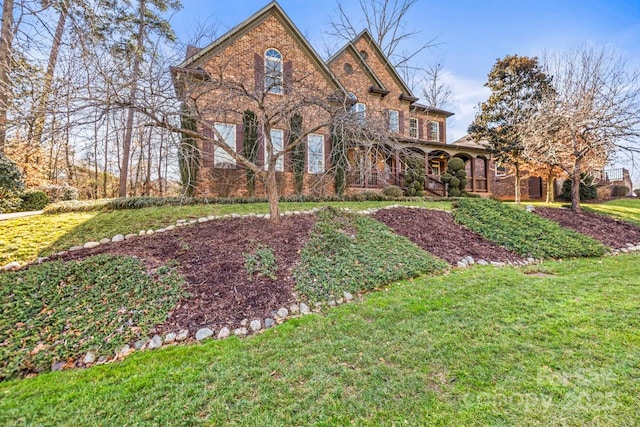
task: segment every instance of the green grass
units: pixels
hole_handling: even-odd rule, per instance
[[[45,256],[89,241],[110,238],[116,234],[136,233],[142,230],[162,228],[175,223],[177,219],[191,219],[211,215],[259,213],[269,213],[268,203],[254,203],[256,204],[172,206],[103,212],[98,211],[54,214],[37,216],[4,221],[0,221],[0,266],[12,261],[28,262],[34,260],[39,256]],[[397,204],[402,205],[413,205],[447,210],[451,210],[451,203],[446,201],[432,202],[419,201],[405,202],[372,202],[285,203],[281,203],[281,210],[307,210],[317,207],[330,206],[360,210]]]
[[[578,425],[582,426],[635,425],[640,417],[640,322],[637,311],[640,298],[640,255],[621,256],[545,263],[535,268],[547,274],[544,278],[523,274],[523,269],[479,267],[454,271],[448,275],[403,282],[367,296],[363,302],[337,307],[324,316],[311,316],[288,322],[264,333],[244,340],[232,339],[134,354],[123,362],[84,370],[44,374],[36,378],[0,383],[0,425],[276,425]]]
[[[445,262],[424,251],[407,239],[396,234],[383,224],[370,218],[359,215],[350,215],[328,209],[318,213],[318,218],[311,237],[302,251],[300,262],[294,273],[297,288],[301,294],[312,300],[324,300],[341,297],[344,291],[353,292],[368,290],[394,281],[413,277],[427,273],[445,271],[448,266]]]
[[[554,222],[504,203],[497,202],[489,199],[461,199],[455,203],[453,214],[456,221],[490,240],[522,255],[538,258],[548,258],[591,257],[603,255],[606,249],[603,245],[592,238],[564,228]]]
[[[583,209],[612,216],[619,219],[629,222],[638,226],[640,226],[640,199],[617,199],[601,204],[588,204],[582,205]]]
[[[0,368],[0,380],[16,376],[21,373],[49,370],[53,362],[77,360],[90,350],[97,355],[111,356],[118,347],[148,336],[151,327],[164,321],[168,313],[183,294],[180,285],[181,281],[170,268],[163,267],[151,275],[145,271],[141,261],[134,258],[101,255],[78,262],[52,262],[34,266],[27,270],[0,274]]]

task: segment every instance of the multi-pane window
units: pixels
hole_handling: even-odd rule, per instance
[[[389,131],[391,132],[398,133],[399,131],[399,112],[396,110],[389,110],[388,114],[389,126]]]
[[[283,94],[283,59],[281,53],[275,49],[268,49],[265,53],[265,90],[270,93],[279,94]]]
[[[356,114],[356,116],[357,120],[360,125],[364,125],[366,120],[366,104],[357,102],[359,103],[355,103],[351,109],[352,112]]]
[[[440,123],[436,121],[434,121],[430,123],[431,129],[431,140],[436,141],[440,141]]]
[[[307,138],[307,155],[308,173],[313,174],[319,174],[324,172],[324,135],[310,134]]]
[[[284,131],[280,129],[271,129],[270,133],[271,141],[273,148],[273,155],[275,155],[283,150],[284,146]],[[280,172],[284,171],[284,156],[282,155],[278,157],[275,166],[275,171]],[[269,154],[267,145],[265,143],[265,168],[268,168]]]
[[[410,118],[409,121],[409,136],[412,138],[418,138],[419,134],[418,130],[419,122],[417,118]]]
[[[215,123],[214,127],[218,134],[214,134],[215,141],[220,141],[221,136],[223,142],[234,152],[236,152],[236,124],[219,123]],[[229,153],[219,146],[214,146],[213,154],[214,160],[214,168],[235,168],[236,162],[234,158]]]

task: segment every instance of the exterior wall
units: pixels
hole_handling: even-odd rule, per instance
[[[525,201],[529,200],[534,201],[542,201],[546,200],[547,192],[546,180],[540,177],[523,175],[521,178],[520,186],[521,192],[521,200]],[[501,177],[495,176],[495,169],[494,167],[492,191],[494,197],[503,200],[514,200],[515,196],[515,176],[511,174]],[[531,197],[531,192],[535,193],[534,183],[531,182],[531,178],[538,179],[540,183],[540,197]],[[552,201],[554,198],[552,194]]]
[[[207,195],[215,197],[248,197],[247,180],[246,170],[240,169],[219,169],[209,168],[202,175],[198,190]],[[305,174],[303,182],[303,194],[318,196],[330,196],[335,194],[332,175],[328,174],[322,175]],[[291,196],[296,194],[294,176],[293,172],[276,172],[276,178],[278,185],[278,192],[280,196]],[[266,197],[265,185],[261,180],[256,179],[254,197]]]
[[[190,97],[195,100],[195,110],[200,113],[199,121],[209,124],[198,129],[201,133],[213,139],[214,133],[210,128],[216,122],[236,125],[236,152],[242,153],[244,132],[242,121],[242,112],[248,109],[258,114],[261,110],[259,98],[264,94],[264,111],[275,111],[282,107],[301,105],[295,110],[303,116],[303,130],[307,130],[318,124],[329,122],[329,113],[319,107],[305,103],[303,99],[326,99],[335,92],[335,87],[314,61],[310,59],[309,53],[278,17],[273,14],[247,32],[218,50],[206,55],[193,64],[193,68],[201,67],[209,73],[216,84],[204,83],[200,86],[193,84],[188,89]],[[247,196],[245,170],[238,164],[235,169],[220,169],[201,164],[199,182],[197,190],[199,194],[214,196]],[[264,89],[264,52],[271,48],[276,49],[282,54],[284,71],[285,89],[283,94],[266,93]],[[292,168],[292,155],[289,151],[284,158],[284,172],[278,173],[281,195],[295,195]],[[258,165],[265,165],[263,133],[268,133],[269,127],[283,130],[285,146],[289,137],[289,123],[269,125],[268,121],[259,125],[258,136],[260,146],[258,150]],[[324,135],[324,156],[325,170],[329,169],[331,146],[329,129],[325,127],[312,133]],[[326,193],[332,190],[331,186],[320,187],[308,184],[319,179],[313,175],[307,175],[305,179],[307,193]],[[212,156],[213,146],[200,140],[199,148],[203,151],[203,157]],[[257,181],[255,196],[265,196],[264,185]],[[250,92],[248,96],[241,95],[243,90]]]

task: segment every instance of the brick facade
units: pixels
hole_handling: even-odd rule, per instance
[[[355,174],[350,192],[393,184],[403,186],[403,159],[396,146],[424,155],[426,169],[442,151],[449,156],[459,154],[470,161],[480,156],[488,157],[485,151],[446,145],[446,120],[452,113],[420,105],[368,32],[364,31],[325,63],[311,47],[277,3],[273,2],[203,49],[189,48],[187,59],[179,66],[172,68],[175,87],[198,119],[198,132],[205,137],[199,143],[201,163],[197,194],[211,196],[248,196],[246,166],[226,160],[231,158],[223,150],[214,147],[213,139],[236,140],[231,149],[243,154],[243,111],[250,110],[259,116],[257,165],[266,168],[268,147],[282,139],[282,145],[286,146],[292,133],[290,125],[294,112],[302,116],[302,132],[323,136],[323,153],[304,151],[305,162],[310,154],[318,164],[322,158],[325,171],[330,171],[332,143],[330,129],[324,123],[330,123],[331,113],[325,104],[328,99],[338,102],[356,102],[366,105],[366,119],[386,126],[397,142],[394,151],[382,155],[378,149],[368,152],[366,162],[352,143],[348,156]],[[293,156],[290,150],[276,166],[276,180],[280,196],[295,194]],[[305,194],[328,195],[334,193],[332,173],[309,174],[305,172],[303,190]],[[269,62],[277,67],[276,94],[264,89],[268,80],[265,54],[270,49],[275,49],[280,56],[280,62]],[[257,181],[255,188],[255,196],[265,195],[264,183]],[[369,165],[365,175],[357,176],[360,163]],[[479,191],[487,193],[491,190],[485,185]],[[491,176],[485,175],[485,180],[491,183]],[[485,167],[487,175],[491,168]]]

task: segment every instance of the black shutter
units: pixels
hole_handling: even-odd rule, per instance
[[[254,53],[254,65],[255,69],[254,70],[255,88],[256,92],[261,93],[259,92],[264,92],[265,88],[264,79],[264,61],[262,57],[258,53]]]
[[[417,135],[418,139],[422,139],[424,134],[423,125],[424,127],[424,121],[422,118],[418,118],[418,128]]]
[[[398,118],[399,133],[400,135],[404,135],[404,113],[401,109],[398,114],[399,120]]]
[[[283,66],[283,70],[284,74],[283,79],[284,90],[283,91],[285,95],[291,94],[293,81],[293,72],[292,61],[286,61]]]

